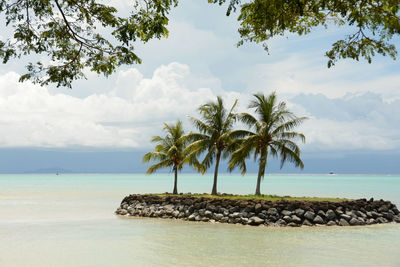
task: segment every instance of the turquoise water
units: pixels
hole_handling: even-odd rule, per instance
[[[113,214],[123,197],[131,193],[163,192],[172,190],[172,175],[164,174],[148,176],[137,174],[84,174],[36,175],[0,175],[0,266],[244,266],[248,265],[259,266],[400,266],[400,225],[393,224],[362,227],[326,227],[297,229],[256,227],[222,224],[196,223],[172,220],[137,218],[121,218]],[[265,177],[262,186],[262,193],[281,195],[362,198],[381,198],[390,200],[400,207],[400,176],[350,175],[270,175]],[[245,194],[254,192],[256,176],[220,175],[218,192]],[[180,175],[178,190],[186,192],[210,192],[212,184],[212,175],[194,175]]]

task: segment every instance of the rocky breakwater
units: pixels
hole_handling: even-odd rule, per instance
[[[400,223],[400,214],[395,205],[388,201],[379,200],[377,201],[364,199],[334,202],[328,201],[291,201],[283,200],[277,201],[253,200],[236,200],[219,197],[215,198],[184,195],[168,195],[164,196],[148,195],[131,195],[124,198],[120,206],[115,213],[119,215],[178,219],[194,221],[228,223],[258,226],[258,225],[273,226],[289,226],[293,227],[306,226],[343,226],[366,225],[394,222]]]

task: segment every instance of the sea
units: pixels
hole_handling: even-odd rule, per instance
[[[173,174],[61,174],[0,174],[0,266],[163,266],[353,266],[400,266],[400,224],[347,227],[310,227],[292,228],[262,227],[149,218],[121,217],[114,214],[124,196],[136,193],[160,193],[172,191]],[[262,193],[276,195],[360,198],[370,198],[390,200],[400,208],[400,175],[292,175],[273,174],[266,175],[262,183]],[[250,195],[255,192],[256,175],[219,174],[218,192]],[[182,174],[178,177],[178,192],[210,193],[212,185],[212,175]]]

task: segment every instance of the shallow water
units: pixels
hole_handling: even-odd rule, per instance
[[[67,175],[0,175],[0,266],[212,266],[242,266],[246,265],[261,266],[400,266],[400,224],[393,224],[362,227],[274,228],[221,224],[197,223],[172,220],[141,218],[122,218],[112,214],[124,196],[131,193],[160,192],[170,191],[172,176],[165,174],[149,176],[134,174],[115,174]],[[371,197],[389,199],[400,207],[400,176],[284,175],[270,175],[265,178],[262,187],[263,192],[282,195],[364,198]],[[219,191],[245,194],[253,192],[255,176],[220,175]],[[211,188],[212,176],[182,175],[179,181],[180,190],[187,192],[208,192]]]

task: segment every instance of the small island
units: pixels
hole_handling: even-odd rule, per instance
[[[296,141],[305,142],[305,135],[294,130],[308,118],[298,117],[287,109],[286,102],[279,102],[275,92],[266,96],[261,93],[255,95],[248,108],[254,111],[255,116],[245,112],[236,114],[235,110],[238,100],[228,109],[224,106],[224,100],[219,96],[215,100],[202,105],[197,109],[202,118],[189,117],[193,125],[198,131],[185,134],[182,121],[178,120],[176,124],[164,124],[165,136],[153,136],[151,141],[156,144],[154,150],[143,155],[143,163],[155,163],[148,168],[146,173],[151,174],[168,167],[174,175],[172,194],[135,194],[125,197],[116,212],[117,215],[176,219],[217,223],[226,223],[259,226],[346,226],[379,224],[393,222],[400,223],[399,209],[389,201],[368,199],[353,200],[334,198],[306,198],[280,197],[261,194],[261,182],[265,176],[268,158],[280,158],[281,169],[286,161],[292,162],[295,166],[304,169],[304,164],[300,156],[300,148]],[[243,176],[247,171],[246,161],[253,157],[258,166],[255,194],[246,196],[222,194],[218,194],[217,187],[219,166],[222,159],[226,159],[229,173],[236,168],[240,169]],[[184,165],[188,165],[203,174],[214,165],[213,184],[211,194],[178,194],[178,174]],[[248,128],[241,129],[233,126],[239,121]]]
[[[124,216],[148,217],[170,219],[179,219],[189,221],[238,224],[256,226],[287,226],[291,227],[310,226],[351,226],[390,223],[400,223],[400,213],[396,206],[389,201],[369,199],[359,199],[355,200],[326,198],[301,198],[270,196],[265,195],[259,196],[246,196],[222,194],[218,196],[202,194],[169,194],[133,194],[124,198],[120,206],[115,213]]]

